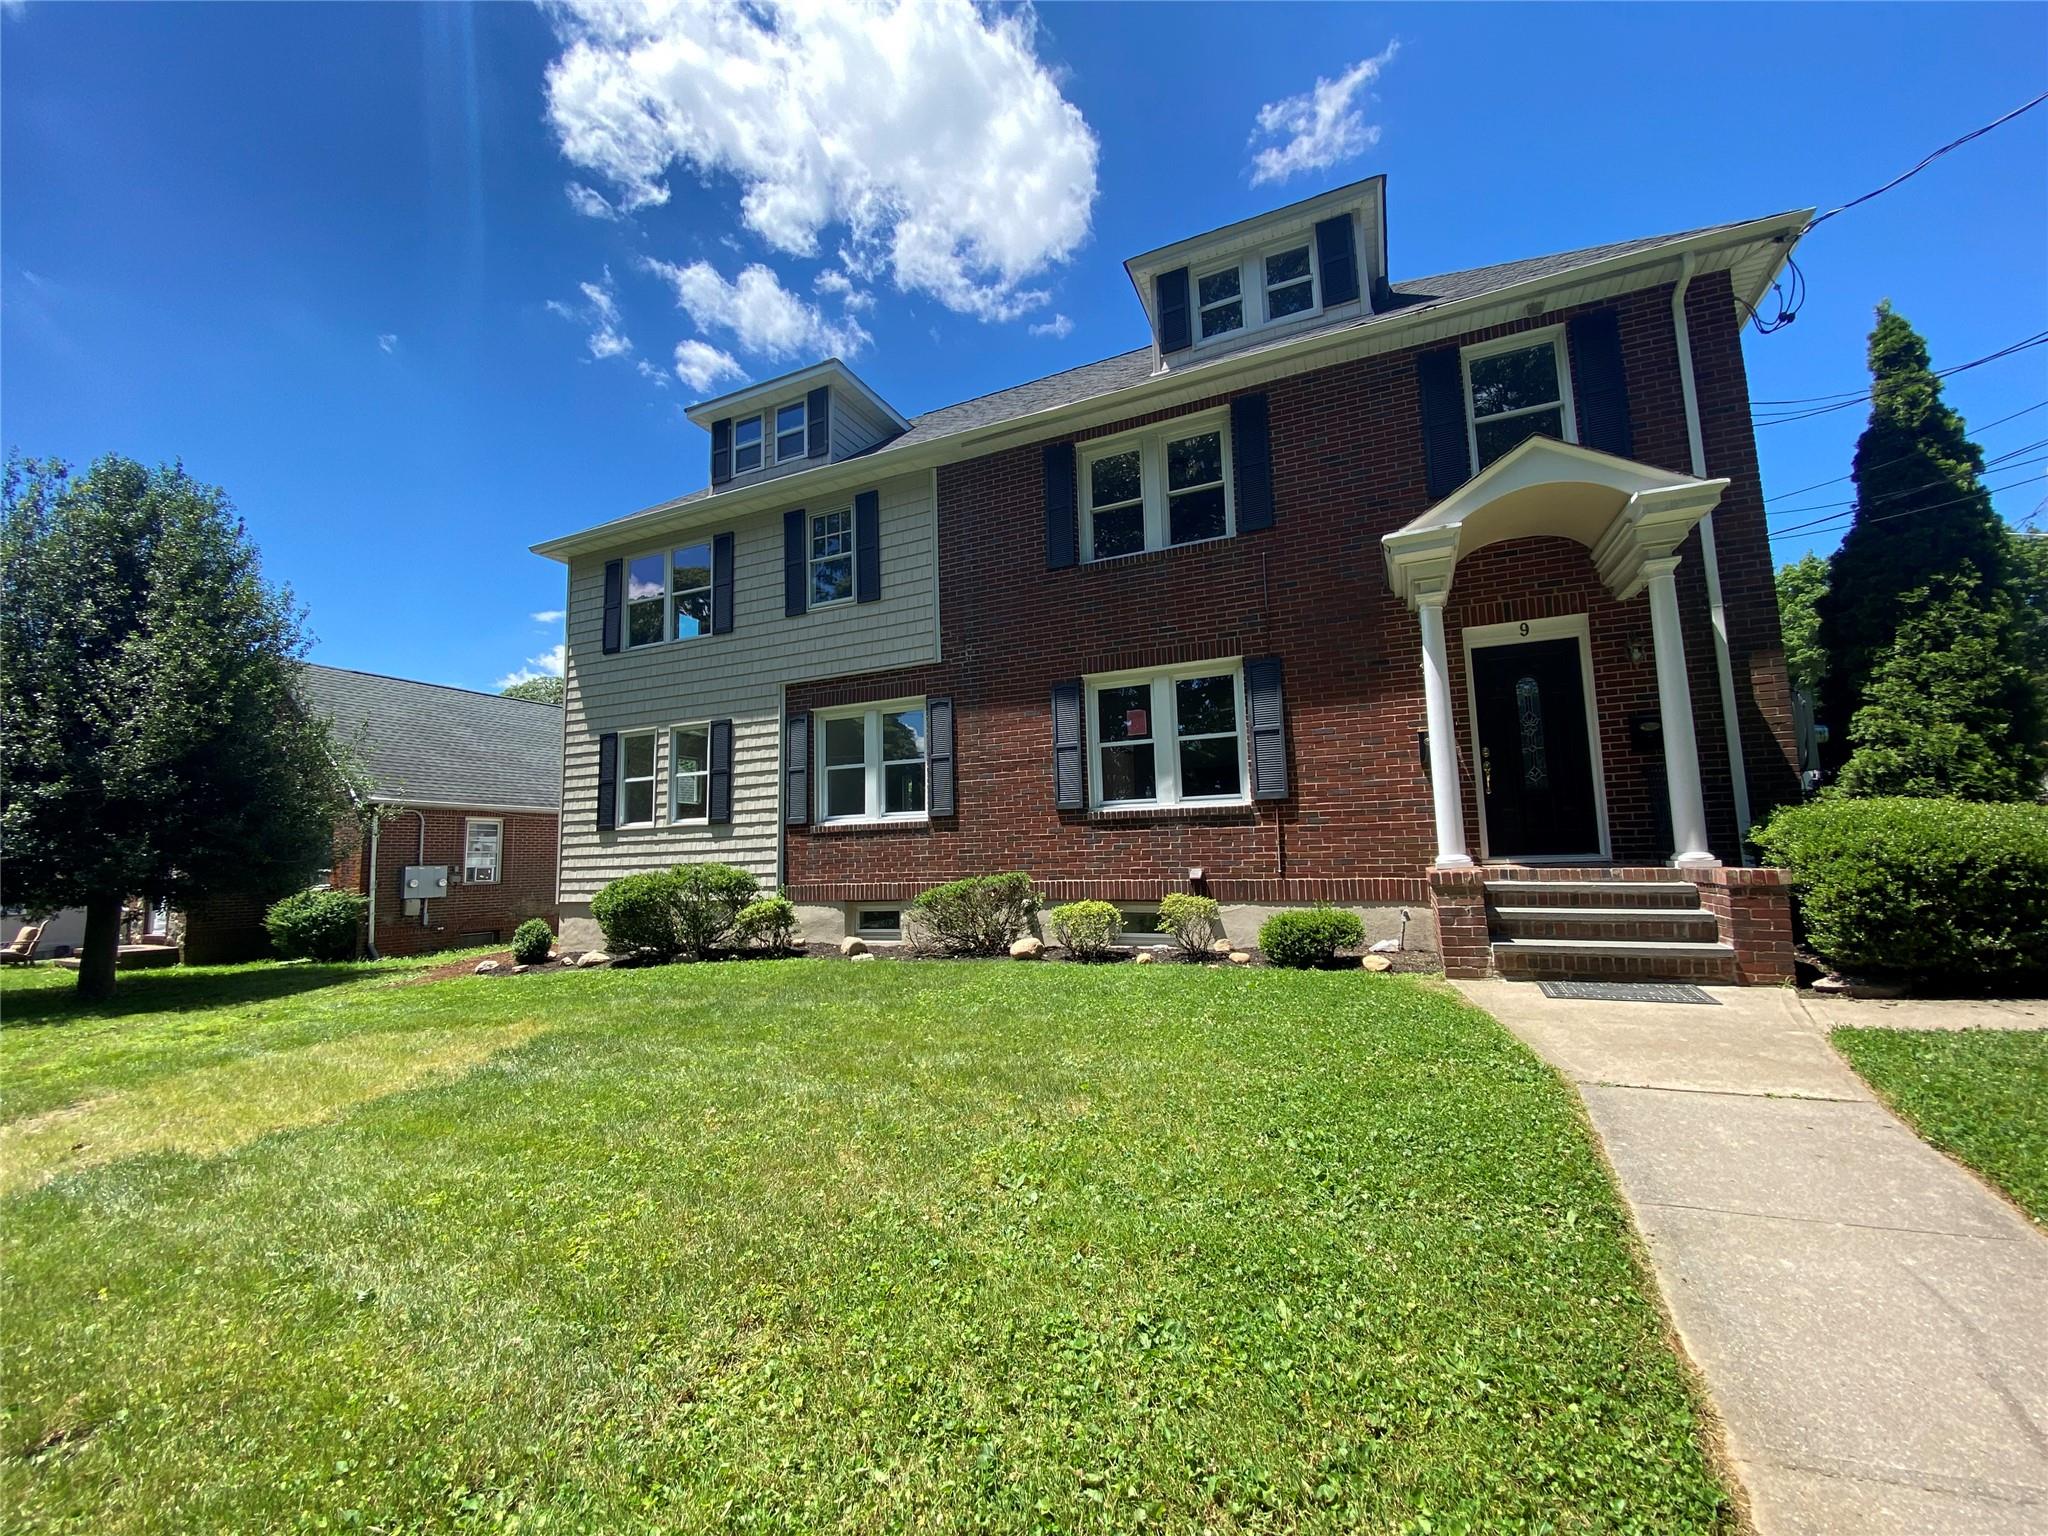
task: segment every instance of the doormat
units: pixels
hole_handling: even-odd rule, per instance
[[[1676,983],[1636,982],[1599,982],[1545,980],[1538,983],[1545,996],[1564,1000],[1639,1002],[1719,1005],[1716,1000],[1698,986]]]

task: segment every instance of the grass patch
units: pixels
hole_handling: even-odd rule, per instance
[[[0,1031],[7,1119],[24,1076],[39,1107],[207,1098],[175,1079],[213,1072],[208,1086],[341,1072],[348,1044],[385,1063],[396,1040],[477,1047],[449,1071],[328,1097],[316,1118],[277,1126],[269,1092],[218,1092],[204,1143],[57,1171],[0,1203],[0,1481],[8,1530],[142,1532],[206,1529],[461,1531],[775,1530],[1713,1531],[1733,1520],[1702,1454],[1692,1405],[1630,1260],[1627,1227],[1563,1085],[1486,1016],[1428,983],[1348,974],[797,960],[393,986],[376,974],[199,1008],[95,1014],[60,1027]],[[189,1071],[141,1044],[170,1027]]]
[[[1870,1085],[1928,1141],[1948,1152],[2005,1190],[2035,1221],[2048,1226],[2048,1032],[2033,1030],[1920,1031],[1843,1027],[1832,1032],[1831,1040]]]

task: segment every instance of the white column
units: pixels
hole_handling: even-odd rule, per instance
[[[1442,611],[1443,593],[1420,595],[1418,614],[1421,629],[1430,774],[1438,851],[1436,867],[1464,867],[1472,864],[1465,842],[1446,643]]]
[[[1678,557],[1671,556],[1643,563],[1651,615],[1663,742],[1674,844],[1673,864],[1684,866],[1713,865],[1719,862],[1708,848],[1699,765],[1675,579]]]

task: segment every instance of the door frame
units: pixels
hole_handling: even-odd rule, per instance
[[[1580,613],[1463,628],[1461,636],[1464,661],[1472,771],[1478,815],[1482,862],[1493,858],[1487,821],[1485,788],[1481,767],[1481,745],[1473,651],[1570,637],[1578,642],[1598,841],[1597,848],[1562,855],[1502,856],[1526,864],[1560,864],[1612,859],[1597,705],[1593,678],[1588,615]]]

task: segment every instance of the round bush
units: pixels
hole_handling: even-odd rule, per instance
[[[779,894],[754,900],[740,911],[733,925],[733,940],[744,946],[777,952],[793,949],[797,918],[794,904]]]
[[[1085,900],[1056,907],[1049,913],[1049,924],[1056,941],[1076,959],[1099,959],[1107,955],[1120,938],[1122,915],[1113,904],[1095,900]]]
[[[1936,799],[1831,797],[1779,810],[1754,837],[1765,858],[1791,871],[1808,944],[1831,964],[1849,971],[1975,985],[2001,985],[2048,975],[2048,807]]]
[[[515,931],[512,941],[512,956],[516,964],[533,965],[545,962],[552,948],[554,935],[547,922],[537,918],[525,921]]]
[[[592,901],[592,914],[604,934],[607,950],[616,955],[632,954],[664,961],[682,953],[701,958],[732,939],[735,921],[759,891],[754,877],[743,870],[717,863],[702,863],[622,877],[607,884]]]
[[[670,959],[678,952],[679,945],[671,913],[673,881],[670,871],[653,871],[620,877],[606,884],[592,900],[592,915],[603,933],[606,950],[616,956],[640,954],[659,959]]]
[[[1260,947],[1269,963],[1297,969],[1331,965],[1341,949],[1358,945],[1363,939],[1363,923],[1356,913],[1335,908],[1319,907],[1281,911],[1268,919],[1260,928]]]
[[[912,903],[911,912],[923,939],[943,952],[955,954],[1000,955],[1032,925],[1040,906],[1027,874],[1014,872],[956,880],[923,892]]]
[[[1185,893],[1171,893],[1161,898],[1159,906],[1159,925],[1161,930],[1171,936],[1178,951],[1186,959],[1203,959],[1209,954],[1209,945],[1221,934],[1220,907],[1216,899]]]
[[[282,958],[345,961],[356,957],[360,931],[367,913],[367,899],[354,892],[331,889],[314,889],[291,894],[272,905],[266,912],[264,923],[273,952]]]

